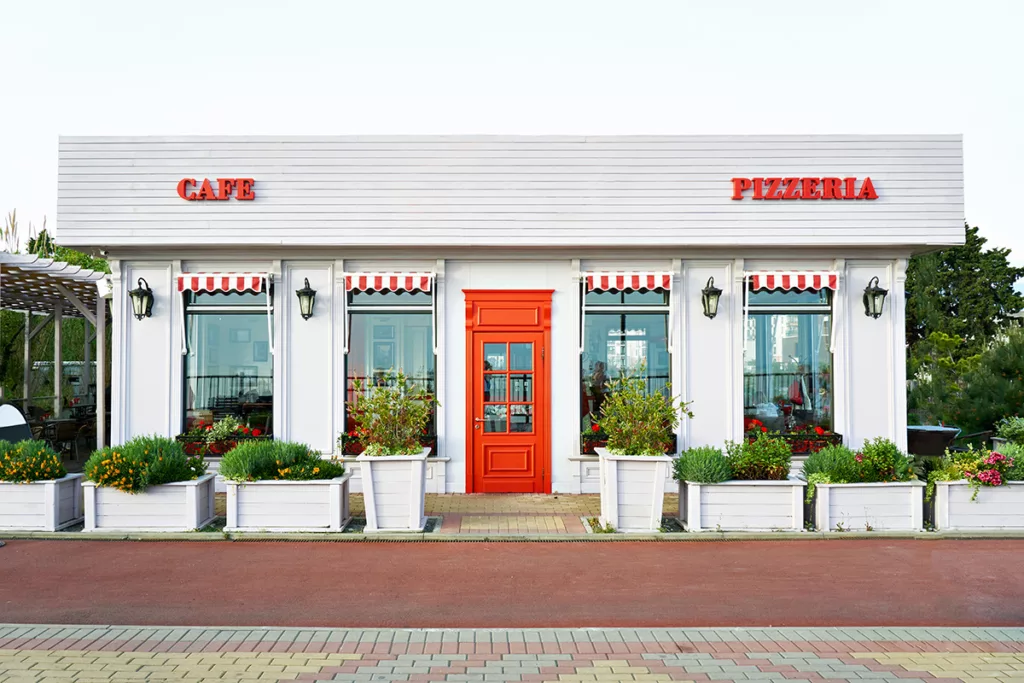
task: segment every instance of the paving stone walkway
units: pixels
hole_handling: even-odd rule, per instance
[[[443,630],[398,630],[88,627],[0,625],[0,683],[47,681],[252,681],[431,681],[573,683],[577,682],[674,681],[773,681],[797,683],[880,681],[921,682],[980,681],[984,683],[1024,683],[1024,629],[964,628],[662,629]]]

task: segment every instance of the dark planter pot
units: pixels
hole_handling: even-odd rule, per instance
[[[947,448],[951,447],[955,438],[959,435],[961,429],[954,427],[933,426],[925,425],[913,425],[907,427],[907,438],[908,452],[913,455],[926,456],[940,456],[944,454]]]

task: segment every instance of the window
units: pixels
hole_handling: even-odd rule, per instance
[[[197,292],[185,291],[185,331],[186,353],[184,359],[185,390],[183,394],[185,430],[190,429],[197,421],[210,422],[231,416],[266,435],[273,435],[273,357],[270,351],[270,329],[272,322],[272,309],[268,309],[267,292],[238,291]]]
[[[432,300],[432,292],[399,290],[395,291],[349,291],[348,296],[348,352],[346,360],[347,391],[346,400],[350,405],[356,396],[355,382],[359,381],[365,386],[382,382],[387,373],[401,371],[412,381],[431,394],[436,395],[436,386]],[[435,417],[432,413],[425,440],[431,446],[436,433]],[[346,422],[346,432],[351,433],[355,426],[349,415]]]
[[[667,289],[608,291],[587,291],[584,283],[583,340],[581,358],[581,401],[582,405],[581,428],[585,433],[591,429],[594,417],[598,415],[608,389],[608,381],[623,373],[644,373],[649,392],[665,392],[670,379],[670,361],[668,341],[669,321],[669,293]]]
[[[744,406],[745,428],[753,418],[760,421],[771,431],[787,432],[816,427],[832,431],[833,419],[832,356],[830,348],[832,319],[831,310],[832,291],[828,289],[782,290],[756,290],[748,290],[748,316],[746,322],[744,361]]]

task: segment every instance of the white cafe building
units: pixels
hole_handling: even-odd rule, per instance
[[[963,242],[964,228],[962,140],[954,135],[828,136],[401,137],[63,137],[59,144],[58,237],[63,245],[105,255],[112,267],[111,443],[142,434],[180,435],[197,423],[230,415],[275,438],[304,442],[324,453],[342,453],[337,440],[353,428],[345,407],[355,379],[375,381],[398,368],[439,397],[427,439],[434,447],[426,486],[433,492],[596,492],[597,458],[584,454],[609,379],[624,371],[643,373],[650,391],[670,391],[689,403],[695,417],[680,422],[675,448],[738,440],[753,420],[786,432],[822,428],[854,447],[877,435],[906,443],[904,312],[906,266],[911,255]],[[151,292],[152,308],[135,316],[131,291]]]

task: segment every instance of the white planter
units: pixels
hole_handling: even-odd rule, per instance
[[[659,531],[661,526],[666,477],[673,458],[669,456],[649,456],[613,455],[605,448],[598,448],[601,504],[600,521],[603,527],[609,525],[617,531],[628,533],[647,533]]]
[[[923,481],[882,483],[816,484],[815,489],[815,526],[820,531],[836,531],[841,523],[844,531],[888,530],[917,531],[923,530],[923,498],[925,485]]]
[[[349,511],[349,472],[342,476],[326,480],[298,481],[267,481],[243,482],[227,481],[227,531],[268,531],[341,532],[351,519]]]
[[[973,491],[966,480],[949,482],[936,482],[935,503],[936,528],[940,530],[983,530],[1024,529],[1024,481],[1013,481],[998,487],[981,486],[974,501],[971,500]]]
[[[90,481],[83,482],[85,505],[85,531],[188,531],[200,528],[210,523],[214,517],[214,474],[206,474],[198,479],[152,486],[142,493],[130,494],[111,487],[101,487]]]
[[[692,532],[715,531],[803,531],[803,511],[805,482],[793,479],[776,481],[750,481],[732,480],[715,484],[703,484],[691,482],[679,483],[679,517],[685,529]]]
[[[65,475],[62,479],[39,481],[28,483],[0,482],[0,530],[37,531],[56,531],[80,522],[83,518],[82,473]]]
[[[399,456],[360,456],[356,458],[360,468],[367,522],[364,532],[371,533],[390,531],[422,531],[426,526],[425,502],[426,460],[431,448],[424,448],[419,454]]]

